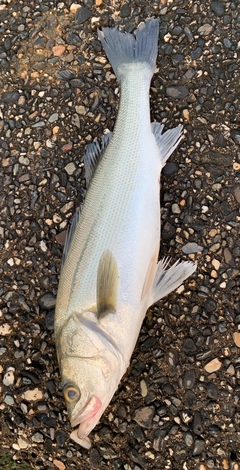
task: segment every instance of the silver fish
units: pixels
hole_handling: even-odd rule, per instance
[[[99,420],[114,394],[122,377],[128,366],[147,309],[179,286],[196,268],[192,262],[177,262],[168,269],[168,260],[158,261],[160,242],[160,214],[159,195],[161,170],[181,139],[182,125],[163,133],[163,125],[150,122],[149,89],[157,57],[159,24],[157,19],[151,18],[138,26],[135,35],[122,33],[116,28],[105,28],[97,33],[121,87],[120,105],[113,133],[103,138],[101,145],[94,143],[89,145],[84,156],[88,189],[84,205],[80,215],[76,215],[66,241],[58,291],[55,318],[55,340],[64,393],[71,425],[76,428],[71,435],[72,439],[84,446],[88,446],[87,437]]]

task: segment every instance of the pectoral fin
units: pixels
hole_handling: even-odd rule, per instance
[[[110,250],[105,250],[100,258],[97,275],[97,311],[98,317],[103,316],[108,313],[114,313],[117,308],[118,289],[119,281],[119,276],[118,267],[117,263]]]
[[[180,286],[186,278],[187,278],[195,271],[196,267],[194,263],[186,261],[187,262],[181,262],[177,261],[168,269],[166,269],[170,261],[170,260],[165,258],[165,259],[159,261],[155,277],[153,284],[151,304],[153,304]]]

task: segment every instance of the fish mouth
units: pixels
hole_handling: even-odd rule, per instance
[[[75,427],[79,425],[77,432],[77,437],[80,439],[85,439],[94,427],[96,423],[94,419],[102,407],[102,403],[100,399],[96,395],[92,395],[87,402],[87,404],[75,415],[71,419],[71,427]]]

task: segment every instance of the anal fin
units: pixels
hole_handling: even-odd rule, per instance
[[[167,130],[166,132],[162,133],[164,127],[161,123],[153,122],[151,125],[152,131],[156,140],[158,146],[160,158],[161,159],[162,167],[166,164],[167,160],[173,152],[179,143],[181,139],[183,126],[179,125],[172,129]]]
[[[194,263],[187,261],[182,262],[178,261],[174,263],[171,267],[167,269],[170,259],[163,259],[158,262],[155,278],[153,283],[151,305],[158,301],[171,292],[179,287],[183,282],[186,279],[195,271],[196,267]]]

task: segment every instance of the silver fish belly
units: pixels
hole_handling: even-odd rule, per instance
[[[122,33],[115,28],[104,28],[98,35],[113,68],[121,87],[120,105],[115,126],[112,134],[104,137],[101,145],[94,143],[89,145],[84,156],[88,189],[84,205],[80,215],[75,217],[66,241],[58,291],[54,326],[57,352],[64,393],[71,425],[76,428],[70,436],[77,442],[87,446],[87,437],[98,421],[111,400],[128,365],[147,309],[154,303],[178,287],[196,268],[192,262],[178,262],[168,269],[168,260],[158,261],[160,241],[160,216],[159,195],[160,173],[167,160],[178,144],[181,137],[182,125],[163,133],[163,125],[150,122],[149,89],[156,61],[158,41],[158,20],[151,18],[139,26],[135,35]]]

